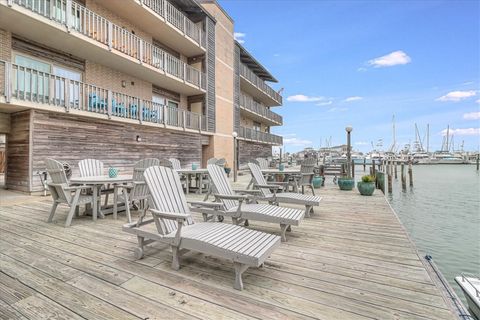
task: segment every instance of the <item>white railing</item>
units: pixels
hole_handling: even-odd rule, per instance
[[[281,125],[283,122],[283,117],[273,112],[262,104],[257,102],[251,97],[250,96],[243,93],[241,93],[240,96],[240,107],[242,107],[266,118],[273,121],[278,124]]]
[[[154,67],[200,88],[205,89],[205,83],[201,80],[205,78],[205,74],[199,70],[189,65],[158,47],[146,41],[127,30],[115,24],[78,3],[70,0],[12,0],[17,4],[22,6],[34,12],[58,22],[64,25],[69,29],[76,31],[107,46],[110,50],[114,49],[138,60]],[[179,11],[171,5],[172,9],[168,5],[171,18],[176,20]],[[188,75],[184,72],[188,68]],[[156,1],[150,0],[151,3]]]
[[[106,115],[110,118],[121,118],[161,124],[176,127],[201,131],[206,131],[206,116],[178,108],[166,106],[152,101],[102,88],[94,85],[81,82],[33,69],[5,62],[0,60],[0,93],[8,104],[14,99],[63,108],[66,111],[77,110]]]
[[[280,136],[269,133],[263,132],[257,130],[251,129],[253,128],[240,127],[239,137],[244,139],[253,141],[266,143],[278,145],[283,145],[283,138]]]
[[[250,82],[251,83],[260,90],[269,96],[273,99],[280,105],[282,105],[282,96],[277,92],[269,86],[260,78],[245,65],[241,63],[240,66],[240,75]]]

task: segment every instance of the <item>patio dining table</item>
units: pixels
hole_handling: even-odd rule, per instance
[[[175,170],[177,173],[182,174],[186,177],[187,182],[186,183],[186,191],[187,195],[189,193],[190,185],[192,177],[196,177],[199,176],[199,186],[196,192],[196,193],[201,194],[203,193],[203,177],[204,175],[208,175],[208,170],[205,168],[198,168],[196,169],[179,169]]]
[[[92,186],[93,190],[93,205],[92,212],[93,220],[96,220],[98,215],[103,219],[105,215],[102,209],[102,207],[98,205],[100,194],[101,185],[102,186],[106,184],[117,185],[125,184],[133,181],[133,176],[121,175],[113,178],[106,175],[103,176],[76,177],[72,177],[69,182],[73,184]],[[128,206],[128,194],[126,188],[122,188],[122,191],[125,197],[126,201],[125,201]]]

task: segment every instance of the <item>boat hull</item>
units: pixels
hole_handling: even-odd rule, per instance
[[[470,310],[477,319],[480,319],[480,297],[476,296],[476,290],[480,290],[480,279],[470,278],[468,277],[464,278],[463,276],[459,276],[455,278],[455,280],[462,290],[464,294],[468,304]],[[465,279],[470,280],[465,282]]]

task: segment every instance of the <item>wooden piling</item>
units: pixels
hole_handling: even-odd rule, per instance
[[[389,165],[387,170],[388,176],[387,174],[388,188],[388,193],[392,193],[393,192],[392,179],[392,172],[393,170],[392,165],[393,161],[390,161],[390,165]]]
[[[365,173],[366,170],[366,158],[364,158],[363,165],[363,169]],[[478,160],[477,162],[477,171],[478,169]]]
[[[410,187],[413,187],[413,174],[412,163],[409,163],[408,167],[409,183]]]
[[[404,163],[401,163],[401,176],[402,190],[406,191],[406,182],[405,167]]]
[[[372,160],[372,168],[371,166],[372,170],[372,175],[375,176],[376,175],[375,164],[375,160]]]
[[[398,161],[394,161],[394,173],[395,179],[398,179],[397,167]]]
[[[479,171],[480,165],[480,152],[478,155],[477,153],[476,162],[476,170]]]

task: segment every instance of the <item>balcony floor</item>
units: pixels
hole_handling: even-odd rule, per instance
[[[147,250],[146,259],[135,261],[133,255],[136,238],[121,231],[124,215],[114,221],[111,216],[95,223],[88,217],[75,218],[70,228],[63,227],[67,209],[60,207],[54,223],[45,223],[50,207],[50,198],[34,197],[0,204],[0,315],[13,319],[61,318],[66,319],[181,319],[185,318],[210,319],[245,319],[249,318],[278,319],[454,319],[400,224],[380,191],[372,197],[362,197],[356,192],[342,192],[331,185],[319,190],[324,199],[313,217],[308,218],[288,235],[288,242],[282,244],[260,269],[249,268],[244,275],[245,291],[233,290],[233,268],[230,262],[190,252],[181,261],[182,267],[178,272],[170,269],[171,253],[161,245]],[[251,227],[269,232],[278,232],[278,226],[252,222]],[[241,186],[245,186],[250,176],[241,176]]]

